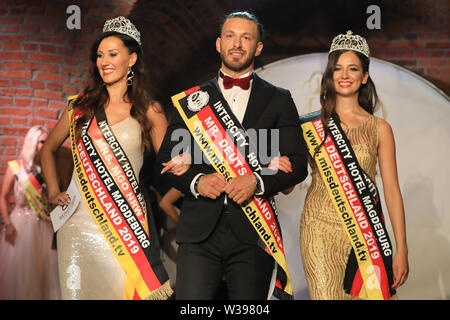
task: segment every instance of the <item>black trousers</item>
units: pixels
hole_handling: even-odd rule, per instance
[[[180,243],[178,250],[177,272],[176,283],[176,300],[211,300],[217,297],[217,290],[222,279],[226,282],[227,298],[233,300],[266,300],[274,265],[274,259],[257,245],[252,245],[240,242],[233,233],[230,223],[230,217],[232,213],[223,212],[215,229],[207,239],[200,243]]]

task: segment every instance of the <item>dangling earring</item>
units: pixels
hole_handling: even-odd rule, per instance
[[[128,71],[127,78],[127,84],[128,86],[132,86],[133,83],[134,73],[131,69],[130,66]]]

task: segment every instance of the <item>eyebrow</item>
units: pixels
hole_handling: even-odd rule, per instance
[[[223,34],[231,33],[235,34],[238,33],[234,30],[226,30],[222,32],[224,33]],[[247,35],[251,36],[252,34],[249,32],[245,32],[241,34],[243,35]]]
[[[106,52],[114,51],[113,50],[119,51],[119,49],[113,48],[114,49],[110,49]],[[98,50],[96,51],[98,52],[102,52],[104,51]]]
[[[356,64],[349,64],[349,66],[351,66],[362,67]],[[343,66],[341,64],[337,64],[334,66]]]

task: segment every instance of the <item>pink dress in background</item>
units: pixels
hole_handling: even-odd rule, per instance
[[[27,300],[60,299],[60,289],[58,275],[57,255],[56,250],[52,248],[53,231],[51,222],[39,219],[28,205],[24,195],[19,193],[17,186],[18,182],[16,180],[14,189],[16,204],[10,215],[10,218],[17,231],[17,235],[16,242],[14,246],[5,240],[5,229],[0,234],[0,300]]]

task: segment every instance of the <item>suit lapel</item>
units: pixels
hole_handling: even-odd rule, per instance
[[[217,83],[217,78],[212,78],[214,79],[211,79],[205,82],[202,86],[208,87],[212,87],[216,88],[219,92],[221,94],[220,90]]]
[[[250,128],[254,128],[258,120],[264,111],[270,99],[274,92],[275,87],[262,79],[255,73],[253,81],[250,95],[249,100],[244,117],[242,122],[242,126],[246,129]],[[221,92],[217,83],[217,78],[213,78],[205,83],[205,86],[215,87],[223,100],[225,100]]]
[[[249,100],[242,124],[245,129],[255,127],[255,126],[259,118],[264,111],[271,96],[272,96],[274,87],[262,79],[255,73],[254,79],[253,79],[251,92]]]

